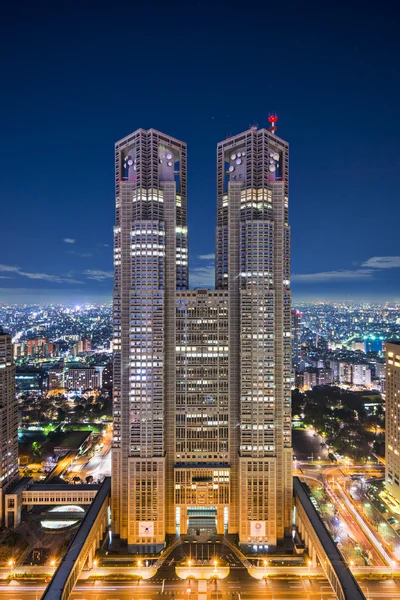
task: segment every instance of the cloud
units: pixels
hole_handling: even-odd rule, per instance
[[[0,264],[0,272],[13,272],[20,276],[25,277],[29,279],[35,279],[40,280],[51,281],[57,283],[83,283],[75,279],[70,276],[64,276],[54,275],[43,273],[28,272],[21,270],[21,268],[17,266],[6,265]]]
[[[11,277],[7,276],[0,276],[0,279],[11,279]]]
[[[91,257],[94,255],[91,253],[79,252],[72,250],[67,250],[66,253],[74,255],[85,258]]]
[[[375,269],[398,268],[400,268],[400,256],[378,256],[376,257],[372,257],[365,262],[360,266]]]
[[[110,278],[113,278],[114,274],[112,271],[108,271],[92,269],[88,269],[83,272],[84,276],[85,275],[90,279],[100,281]]]
[[[214,286],[215,280],[215,269],[213,265],[209,265],[202,267],[196,267],[190,270],[190,274],[189,278],[191,287],[195,288],[198,287],[209,288]]]
[[[372,279],[374,270],[372,269],[345,270],[340,270],[316,273],[296,274],[292,274],[291,279],[296,282],[305,283],[336,281],[354,279]]]
[[[362,263],[358,269],[352,270],[343,269],[325,272],[300,274],[292,274],[291,280],[295,282],[308,283],[346,280],[353,279],[372,279],[374,274],[383,269],[400,268],[400,256],[376,256],[378,257],[373,257]]]
[[[209,253],[211,254],[200,255],[199,254],[198,259],[203,260],[215,260],[215,254],[213,253]]]
[[[63,242],[70,244],[74,244],[76,241],[76,239],[70,238],[65,238],[64,237]]]
[[[15,266],[6,265],[0,264],[0,271],[3,272],[17,272],[21,269],[19,267]]]

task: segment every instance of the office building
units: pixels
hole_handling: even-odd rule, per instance
[[[358,386],[367,386],[371,384],[371,371],[367,364],[353,364],[352,367],[352,384]]]
[[[217,177],[216,290],[188,290],[188,259],[186,205],[186,144],[154,130],[138,130],[116,144],[116,198],[114,314],[114,417],[112,519],[114,533],[127,541],[130,552],[161,548],[166,535],[194,531],[199,518],[208,519],[218,533],[238,534],[240,543],[273,546],[290,531],[292,499],[291,400],[291,313],[288,208],[288,144],[276,136],[274,117],[270,131],[254,127],[217,145]]]
[[[384,340],[383,336],[368,335],[370,336],[364,336],[364,349],[365,353],[371,353],[371,352],[380,354],[383,350],[383,346]]]
[[[399,433],[400,411],[400,343],[396,342],[386,342],[386,385],[385,436],[386,452],[385,450],[386,465],[385,469],[386,489],[400,502],[400,440]]]
[[[16,480],[18,477],[18,408],[15,391],[15,367],[13,363],[13,357],[12,340],[11,335],[7,333],[0,327],[0,436],[0,489],[1,493],[0,502],[0,523],[4,524],[4,494]]]
[[[296,309],[293,309],[291,314],[292,316],[292,364],[294,369],[297,369],[301,360],[301,321],[303,313]]]
[[[73,367],[67,366],[64,372],[64,385],[63,387],[69,391],[74,391],[81,392],[90,389],[96,390],[100,388],[100,375],[98,371],[95,367]]]

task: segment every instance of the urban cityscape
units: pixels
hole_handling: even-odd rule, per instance
[[[399,110],[397,8],[292,1],[274,6],[259,2],[182,2],[49,4],[23,2],[4,5],[1,112],[0,245],[0,600],[357,600],[400,599],[400,258],[398,250]]]
[[[220,143],[217,150],[217,209],[215,289],[189,288],[186,186],[186,144],[155,130],[139,130],[116,143],[116,224],[114,228],[114,292],[112,305],[0,304],[2,432],[1,555],[6,585],[17,582],[28,598],[40,585],[42,598],[66,598],[81,594],[158,595],[197,597],[285,597],[374,598],[385,581],[391,598],[398,592],[395,572],[400,571],[400,463],[397,436],[397,395],[400,383],[400,304],[315,302],[292,305],[290,290],[290,243],[288,221],[288,144],[277,136],[277,116],[269,116],[269,129],[253,127]]]

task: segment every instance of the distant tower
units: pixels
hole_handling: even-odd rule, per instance
[[[18,408],[15,391],[15,367],[13,363],[12,338],[10,334],[5,332],[0,326],[0,488],[1,494],[0,511],[0,521],[7,526],[7,516],[4,510],[4,493],[8,490],[18,477]]]
[[[301,359],[301,321],[303,313],[295,309],[292,312],[292,364],[294,369],[298,369]]]

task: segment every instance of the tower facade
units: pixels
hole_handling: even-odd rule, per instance
[[[385,451],[386,463],[385,484],[388,491],[400,502],[400,445],[398,431],[398,425],[400,417],[399,401],[400,393],[400,344],[397,342],[386,342],[386,392],[385,429],[386,433],[385,438],[385,442],[386,446]]]
[[[292,309],[292,365],[294,369],[298,369],[301,359],[301,321],[303,313],[296,309]]]
[[[216,533],[238,533],[241,544],[275,544],[291,526],[292,468],[290,393],[291,371],[291,303],[289,278],[288,173],[288,145],[271,131],[252,129],[219,143],[217,151],[218,190],[216,244],[216,290],[189,290],[186,208],[186,145],[154,130],[139,130],[116,144],[116,198],[114,314],[114,423],[112,513],[114,533],[127,540],[131,549],[159,547],[167,535],[195,530],[202,518],[214,523]]]
[[[239,541],[244,544],[268,543],[273,546],[288,530],[291,523],[292,489],[291,408],[291,304],[290,281],[290,232],[288,222],[288,144],[274,134],[275,125],[269,130],[252,128],[242,134],[231,137],[217,145],[217,181],[216,288],[229,291],[229,389],[231,428],[232,514],[231,525],[239,534]]]
[[[186,146],[181,142],[151,129],[138,131],[116,143],[116,225],[114,229],[114,255],[115,273],[113,298],[114,356],[114,436],[112,456],[112,513],[114,533],[127,540],[131,549],[141,546],[156,547],[165,541],[168,514],[173,502],[166,489],[167,471],[171,471],[174,452],[173,439],[167,432],[173,428],[175,409],[176,365],[175,350],[176,291],[188,287],[186,201]]]
[[[0,488],[1,492],[0,499],[0,522],[3,523],[4,519],[4,494],[18,477],[18,407],[15,392],[15,368],[13,361],[12,340],[11,335],[7,333],[0,327]]]

